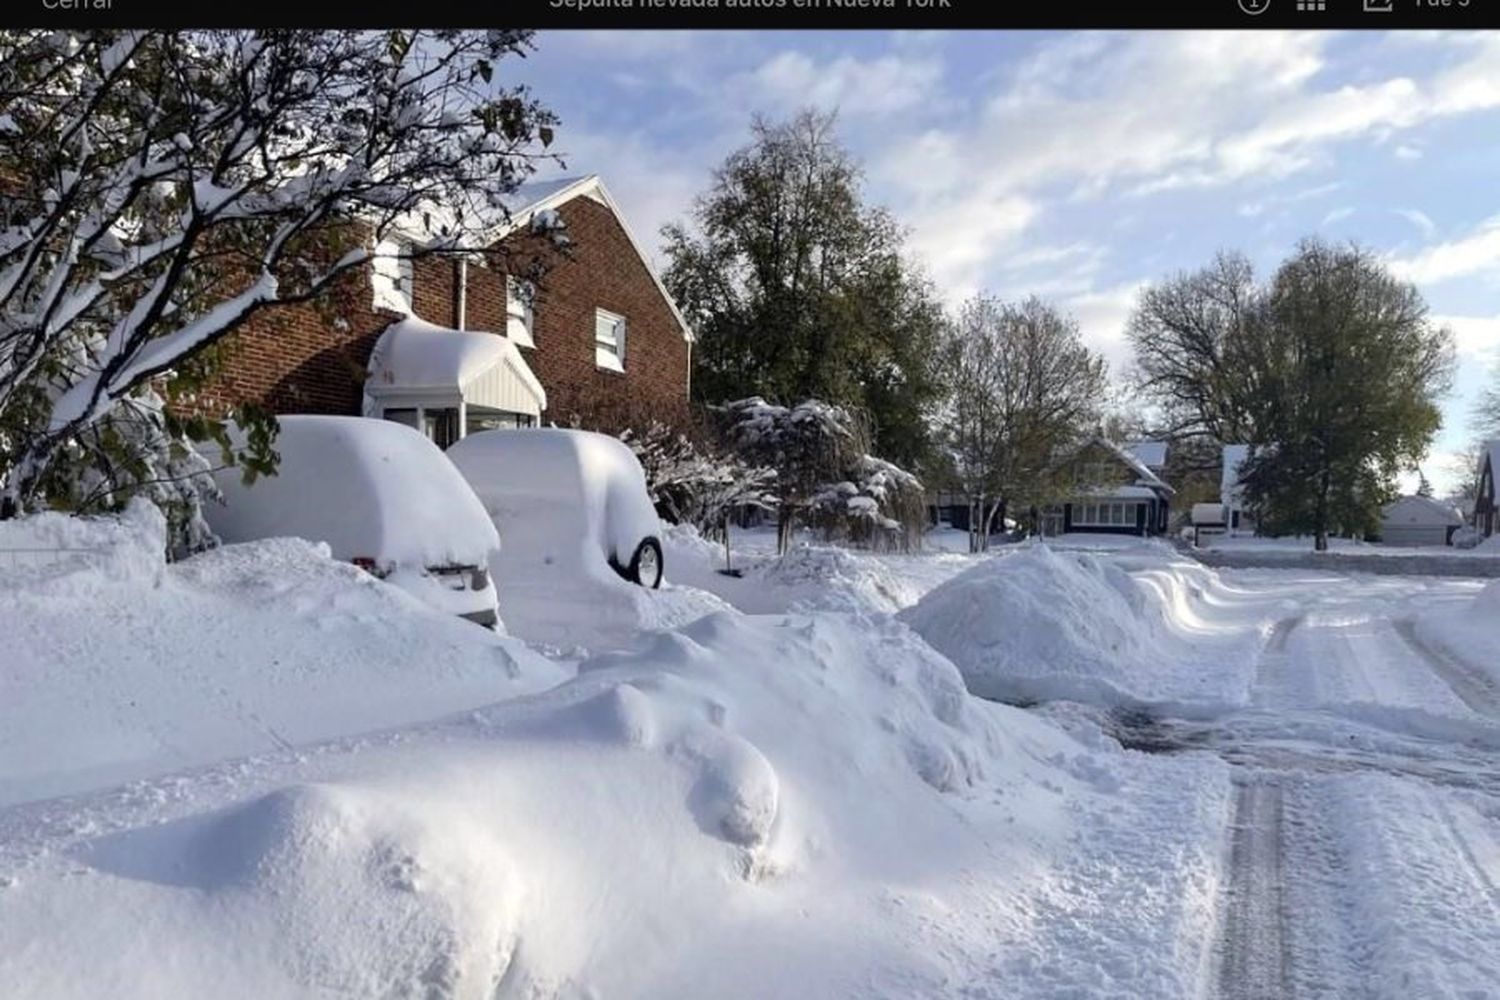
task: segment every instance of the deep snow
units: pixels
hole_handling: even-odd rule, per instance
[[[1483,711],[1497,633],[1496,593],[1471,582],[1271,570],[1212,572],[1154,544],[1104,552],[1013,545],[978,558],[946,552],[880,556],[808,545],[778,563],[752,533],[739,580],[715,573],[722,551],[685,532],[668,534],[670,588],[644,592],[602,632],[593,607],[573,606],[578,646],[561,659],[442,615],[303,542],[256,543],[163,565],[159,523],[137,508],[122,526],[41,518],[0,527],[0,545],[62,549],[0,582],[0,622],[23,669],[0,672],[5,802],[0,808],[0,996],[170,996],[1187,998],[1222,994],[1225,973],[1248,960],[1293,996],[1482,997],[1499,978],[1500,723]],[[1237,937],[1236,905],[1290,944],[1273,955]],[[973,697],[966,688],[1023,700],[1066,698],[1029,711]],[[1246,781],[1268,789],[1262,810],[1243,808]]]

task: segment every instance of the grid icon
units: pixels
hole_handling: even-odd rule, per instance
[[[1327,8],[1327,0],[1296,0],[1296,10],[1303,12],[1325,12]]]

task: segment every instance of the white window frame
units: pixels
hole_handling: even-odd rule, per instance
[[[518,346],[535,348],[534,331],[535,314],[534,309],[534,287],[528,282],[506,275],[506,308],[507,312],[506,331],[507,337]]]
[[[375,245],[371,278],[374,307],[412,315],[413,263],[406,250],[398,241],[389,238],[380,241]]]
[[[1071,525],[1079,527],[1122,527],[1135,528],[1138,523],[1138,508],[1142,504],[1138,501],[1091,501],[1075,503]]]
[[[628,331],[626,317],[601,308],[596,308],[595,323],[595,336],[596,366],[602,369],[624,373],[626,343]],[[601,335],[602,324],[609,324],[613,331],[612,338]]]

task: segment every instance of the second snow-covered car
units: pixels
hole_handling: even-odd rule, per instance
[[[295,536],[328,544],[335,558],[352,562],[434,607],[490,627],[498,622],[496,590],[489,576],[490,561],[500,546],[499,536],[479,500],[442,451],[416,430],[394,422],[355,417],[297,415],[281,417],[275,448],[280,455],[276,476],[261,476],[247,486],[236,468],[223,469],[215,478],[226,502],[205,505],[208,525],[223,542],[243,542],[278,536]]]
[[[659,520],[648,494],[644,474],[634,454],[618,439],[597,433],[560,429],[487,430],[464,437],[445,453],[474,490],[505,541],[496,567],[503,587],[512,582],[552,578],[562,586],[570,579],[606,578],[611,574],[648,588],[659,587],[664,573]]]

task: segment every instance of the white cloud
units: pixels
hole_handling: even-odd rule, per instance
[[[1500,214],[1489,218],[1467,235],[1456,240],[1429,246],[1412,256],[1393,260],[1390,265],[1398,275],[1419,284],[1433,284],[1479,274],[1500,272]]]
[[[1342,206],[1329,211],[1322,220],[1322,225],[1325,227],[1346,219],[1350,217],[1356,213],[1356,209],[1349,206]]]
[[[1076,295],[1061,302],[1062,308],[1077,319],[1084,341],[1094,350],[1103,354],[1110,366],[1111,375],[1118,379],[1131,365],[1131,349],[1126,334],[1127,323],[1146,283],[1128,283],[1110,289]]]
[[[1393,155],[1398,159],[1408,161],[1413,161],[1421,159],[1424,154],[1422,149],[1415,144],[1403,143],[1394,148]]]
[[[1393,213],[1410,222],[1420,230],[1424,239],[1430,239],[1436,231],[1436,226],[1429,216],[1419,210],[1413,209],[1395,209]]]
[[[1457,315],[1432,315],[1430,320],[1437,325],[1448,327],[1454,334],[1456,351],[1461,355],[1483,364],[1500,361],[1500,315],[1490,317]]]
[[[783,50],[734,83],[733,89],[747,94],[758,108],[770,104],[782,110],[812,105],[850,116],[893,114],[929,101],[940,89],[944,64],[934,55],[920,50],[910,55],[888,55],[865,61],[846,55],[822,64],[801,51]]]

